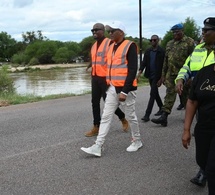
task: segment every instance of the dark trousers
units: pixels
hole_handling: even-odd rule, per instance
[[[160,109],[163,105],[162,101],[159,94],[157,83],[157,79],[149,79],[149,83],[151,88],[150,92],[150,96],[147,107],[145,114],[146,115],[150,116],[149,115],[151,114],[155,100],[157,104]]]
[[[106,97],[106,92],[107,88],[106,79],[105,77],[92,76],[91,82],[92,92],[92,96],[91,103],[92,101],[93,119],[93,124],[96,125],[100,125],[101,116],[100,105],[100,101],[102,97],[104,101]],[[120,110],[122,109],[117,108],[115,112],[119,119],[121,119],[125,118],[125,114]]]
[[[196,160],[201,169],[205,171],[208,183],[209,195],[215,195],[215,134],[213,134],[201,132],[196,128],[195,127],[195,132],[196,152]]]

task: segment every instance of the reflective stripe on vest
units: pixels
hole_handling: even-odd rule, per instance
[[[105,38],[102,42],[97,51],[97,42],[95,42],[91,49],[91,53],[92,67],[92,75],[95,76],[95,75],[99,76],[104,77],[106,76],[107,66],[106,67],[107,61],[107,54],[111,39]]]
[[[192,54],[191,53],[190,62],[190,69],[191,73],[193,71],[199,71],[201,68],[209,65],[215,63],[214,52],[215,51],[210,52],[209,56],[208,54],[207,56],[207,50],[206,48],[202,48],[202,45],[204,45],[204,43],[202,44],[197,45]]]
[[[176,79],[176,81],[180,79],[183,79],[185,82],[190,78],[194,79],[193,78],[200,69],[211,64],[214,64],[215,62],[215,58],[214,51],[210,52],[210,53],[208,56],[207,50],[204,46],[205,43],[200,43],[202,44],[197,45],[194,50],[192,54],[186,59],[185,63],[181,69],[180,70]]]
[[[125,39],[113,54],[113,52],[114,44],[111,45],[107,55],[107,75],[106,79],[108,84],[110,84],[110,81],[113,85],[114,86],[119,87],[123,87],[128,74],[128,66],[127,68],[128,62],[126,57],[129,48],[132,43],[131,41],[126,40]],[[137,87],[137,83],[136,78],[133,82],[133,86]]]

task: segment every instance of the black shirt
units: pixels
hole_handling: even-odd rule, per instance
[[[215,64],[213,64],[208,66],[201,69],[197,74],[192,83],[189,99],[198,101],[198,120],[196,126],[201,131],[207,132],[211,132],[215,133],[215,73],[214,68]]]

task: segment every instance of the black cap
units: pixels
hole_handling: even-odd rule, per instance
[[[203,22],[205,26],[203,27],[206,28],[215,28],[215,17],[209,17],[205,19],[204,22]]]

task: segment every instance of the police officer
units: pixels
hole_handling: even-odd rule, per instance
[[[183,65],[186,59],[192,52],[194,48],[194,40],[191,38],[184,35],[183,29],[183,25],[181,24],[175,24],[171,29],[174,38],[170,41],[167,43],[165,57],[162,72],[162,76],[160,82],[164,83],[166,87],[166,94],[164,98],[164,104],[162,108],[162,114],[159,118],[155,118],[151,120],[153,122],[157,124],[161,124],[163,126],[167,126],[167,118],[168,116],[171,112],[173,106],[176,99],[177,94],[175,90],[175,80],[180,69]],[[182,95],[183,100],[183,104],[186,105],[187,96],[188,92],[187,93],[184,88],[184,91]]]
[[[184,87],[184,83],[186,83],[189,79],[193,79],[199,70],[204,67],[215,63],[215,57],[214,53],[215,49],[215,17],[209,17],[204,20],[204,27],[202,28],[202,32],[203,40],[204,42],[196,46],[193,52],[187,59],[185,63],[181,69],[180,70],[176,79],[176,89],[179,94],[183,93]],[[204,187],[206,184],[206,178],[204,170],[200,169],[196,176],[191,179],[190,181],[195,184]]]

